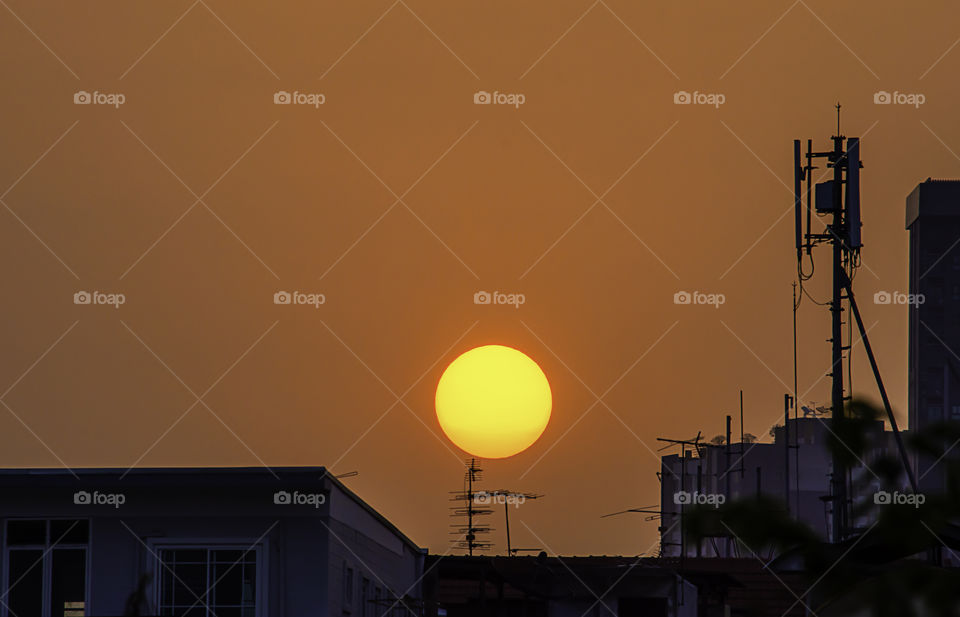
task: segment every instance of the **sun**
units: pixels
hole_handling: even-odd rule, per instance
[[[552,396],[548,380],[536,362],[518,350],[500,345],[486,345],[469,350],[458,357],[446,368],[438,383],[435,402],[439,423],[449,439],[464,451],[481,458],[505,458],[523,451],[536,442],[547,426],[551,414]]]

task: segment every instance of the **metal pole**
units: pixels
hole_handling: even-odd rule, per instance
[[[871,347],[852,289],[849,278],[845,276],[845,286],[852,311],[857,323],[861,338],[873,371],[878,387],[901,457],[902,461],[912,488],[915,494],[919,492],[917,483],[895,418]]]
[[[680,557],[682,569],[686,551],[684,521],[685,506],[684,502],[681,502],[680,507],[680,546],[681,552]],[[685,492],[686,488],[685,482],[686,476],[686,453],[685,446],[681,443],[681,492]]]
[[[843,173],[843,137],[837,134],[834,139],[833,161],[834,175],[833,195],[834,199],[834,213],[831,228],[831,243],[833,251],[832,299],[830,309],[832,316],[831,361],[832,392],[831,401],[832,413],[831,422],[834,435],[842,434],[843,430],[840,425],[843,421],[844,405],[842,320],[843,262],[843,245],[841,240],[844,236],[843,229],[842,191]],[[844,539],[846,531],[846,471],[844,462],[838,449],[832,456],[833,467],[831,480],[833,492],[833,542],[838,543]]]
[[[726,479],[726,499],[730,500],[732,496],[731,493],[731,477],[730,470],[731,464],[730,460],[731,456],[731,415],[726,415],[726,446],[725,450],[726,458],[726,469],[725,473]],[[726,553],[724,556],[729,558],[731,553],[731,540],[728,534],[726,544]]]
[[[506,528],[507,550],[508,548],[507,555],[508,556],[512,555],[511,547],[510,532],[509,521],[508,504],[506,498],[504,500],[505,524]]]
[[[740,471],[741,479],[744,479],[745,467],[745,463],[744,459],[745,451],[743,417],[743,391],[742,388],[739,392],[740,400],[740,438],[741,436],[740,445]]]
[[[794,470],[795,480],[795,503],[797,510],[798,519],[800,515],[800,484],[799,461],[799,423],[798,412],[800,405],[798,398],[797,338],[797,311],[798,307],[797,298],[797,283],[793,282],[793,321],[794,365],[794,418],[795,422],[794,439],[794,456],[795,466]]]
[[[788,515],[790,515],[789,458],[790,441],[789,438],[789,417],[790,395],[785,393],[784,398],[784,431],[783,435],[784,443],[784,475],[785,503]]]
[[[467,506],[468,518],[468,530],[467,534],[468,550],[468,554],[472,557],[474,544],[473,517],[473,508],[474,498],[472,488],[474,463],[475,459],[471,459],[468,470],[468,502]]]

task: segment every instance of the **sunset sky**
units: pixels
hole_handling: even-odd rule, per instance
[[[360,472],[345,482],[421,546],[447,551],[449,492],[460,488],[465,454],[443,436],[432,403],[443,369],[459,354],[484,343],[516,347],[538,362],[553,388],[553,416],[539,442],[513,458],[484,462],[486,486],[545,494],[511,513],[513,544],[563,554],[636,554],[656,551],[658,523],[638,514],[601,519],[602,514],[659,503],[657,439],[719,435],[744,389],[745,430],[766,439],[793,384],[790,289],[796,273],[792,210],[792,139],[811,138],[826,150],[841,102],[843,134],[862,137],[864,247],[855,289],[898,419],[906,427],[906,307],[872,303],[875,291],[907,292],[906,195],[923,179],[960,176],[960,8],[953,2],[770,0],[720,2],[534,1],[192,2],[0,2],[0,271],[4,311],[0,334],[0,445],[3,466],[324,465],[335,473]],[[803,402],[828,403],[829,313],[806,298],[800,310],[799,391]],[[854,392],[879,400],[861,345],[854,357]],[[818,302],[827,299],[827,253],[822,251],[810,293]],[[724,294],[721,306],[674,304],[674,293]],[[520,306],[473,303],[478,291],[524,295]],[[74,304],[74,293],[123,294],[123,305]],[[323,294],[323,304],[274,304],[274,293]],[[874,104],[877,92],[921,95],[922,104]],[[514,104],[474,104],[478,91],[512,95]],[[719,104],[675,104],[682,91]],[[289,104],[274,103],[277,92],[303,95]],[[74,103],[77,92],[99,97],[88,104]],[[491,539],[503,550],[502,519]]]

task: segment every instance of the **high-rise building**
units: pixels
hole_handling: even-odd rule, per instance
[[[960,180],[927,180],[912,190],[906,201],[906,227],[909,231],[909,294],[908,409],[909,427],[913,432],[943,421],[960,422]],[[944,488],[943,466],[933,457],[920,456],[913,462],[921,491],[938,492]]]

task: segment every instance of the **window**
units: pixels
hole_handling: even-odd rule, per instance
[[[226,546],[210,547],[186,546],[173,548],[162,548],[157,552],[160,560],[159,575],[159,613],[164,616],[187,617],[257,617],[257,587],[260,558],[260,547],[230,547]]]
[[[0,614],[7,616],[66,617],[83,617],[86,608],[87,570],[87,547],[89,540],[89,521],[72,519],[34,520],[6,520],[5,550],[8,567],[3,583],[3,602],[0,606]]]
[[[353,568],[347,566],[345,561],[343,564],[343,581],[342,600],[344,612],[348,613],[353,603]]]
[[[361,617],[367,617],[373,614],[370,605],[370,598],[369,596],[370,580],[363,576],[361,584],[361,595],[360,599],[361,603]]]

